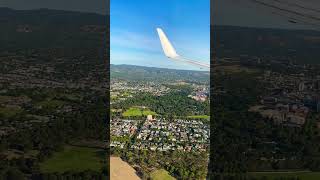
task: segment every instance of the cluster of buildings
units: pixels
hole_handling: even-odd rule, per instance
[[[39,102],[34,102],[30,97],[23,95],[18,94],[15,96],[10,95],[5,95],[8,91],[0,91],[0,137],[8,135],[22,129],[29,129],[33,128],[35,124],[46,124],[55,118],[57,114],[67,113],[72,111],[76,111],[77,107],[75,107],[69,104],[64,104],[60,106],[55,106],[54,108],[50,109],[50,113],[46,112],[48,107],[43,107],[39,104],[46,104],[46,103],[50,104],[50,101],[47,102],[46,100]]]
[[[111,104],[112,104],[127,100],[129,98],[133,97],[133,94],[136,94],[140,92],[147,92],[152,94],[156,96],[161,96],[169,92],[170,88],[160,83],[154,82],[143,82],[145,81],[131,82],[122,80],[114,79],[115,80],[111,80],[111,88],[110,92],[111,100]],[[210,90],[208,85],[204,85],[192,84],[193,92],[189,95],[187,96],[197,101],[203,102],[207,100],[209,97]],[[171,85],[184,85],[189,84],[184,82],[179,82],[177,83],[168,83]]]
[[[5,84],[8,86],[3,88],[15,89],[40,88],[60,88],[77,89],[96,90],[101,92],[105,92],[105,89],[108,87],[106,79],[108,77],[104,77],[105,80],[97,81],[97,76],[103,76],[104,74],[100,69],[104,69],[97,66],[97,67],[91,71],[95,71],[96,74],[92,73],[87,73],[85,77],[78,79],[74,76],[75,72],[72,68],[78,68],[77,72],[82,70],[78,67],[85,66],[82,61],[82,58],[74,59],[71,60],[54,57],[47,61],[39,62],[38,58],[41,58],[43,52],[39,52],[31,56],[24,56],[20,55],[10,54],[5,57],[0,57],[0,59],[3,63],[2,67],[0,70],[0,85]],[[73,61],[69,63],[73,64],[68,66],[69,61]],[[66,68],[60,68],[61,66]]]
[[[194,92],[190,95],[187,97],[190,97],[195,100],[198,101],[202,102],[206,101],[209,97],[209,87],[197,87],[199,88],[195,88]]]
[[[139,120],[135,120],[123,119],[115,118],[110,121],[110,133],[115,136],[119,137],[128,136],[130,137],[135,134],[138,128]]]
[[[139,120],[132,120],[126,119],[112,118],[110,121],[110,128],[111,140],[110,147],[117,147],[124,148],[124,147],[128,142],[129,138],[136,134],[137,130],[138,130],[138,126],[140,122]]]
[[[3,52],[0,61],[3,62],[0,71],[0,136],[6,136],[22,129],[31,129],[37,124],[46,124],[55,119],[59,114],[72,113],[77,111],[81,105],[73,102],[83,99],[84,96],[89,96],[92,94],[105,94],[105,90],[108,86],[106,82],[107,77],[102,76],[104,68],[100,68],[98,62],[95,66],[94,73],[87,71],[86,62],[83,57],[71,58],[73,59],[60,58],[53,48],[48,50],[31,50],[26,53],[22,50],[14,53],[7,52]],[[61,100],[51,99],[52,94]],[[35,99],[35,95],[30,95],[30,92],[40,95]],[[77,71],[82,73],[81,77],[78,76]],[[102,75],[98,80],[98,74]],[[80,66],[84,68],[77,69]],[[62,89],[65,92],[58,91]]]
[[[210,129],[208,124],[206,124],[201,121],[176,119],[177,120],[170,121],[163,119],[154,119],[150,114],[145,121],[140,122],[136,120],[131,120],[111,119],[111,137],[117,137],[112,140],[110,146],[124,148],[127,142],[120,138],[125,136],[135,138],[134,143],[130,145],[130,148],[135,149],[157,151],[172,151],[177,150],[190,152],[191,151],[196,151],[196,152],[208,150],[209,146],[209,139]],[[141,126],[138,124],[141,123]]]
[[[144,123],[142,127],[137,136],[136,144],[134,144],[131,148],[155,150],[164,151],[172,150],[193,151],[206,151],[209,145],[209,138],[210,130],[209,126],[205,124],[201,121],[176,119],[171,122],[167,120],[163,119],[147,119]]]
[[[260,104],[256,106],[251,107],[249,111],[258,112],[264,117],[270,118],[276,122],[276,123],[291,126],[302,126],[306,121],[307,117],[310,112],[320,112],[320,76],[315,77],[317,78],[307,76],[302,73],[290,74],[283,74],[276,72],[266,71],[264,75],[259,79],[264,82],[270,86],[265,88],[268,92],[268,94],[261,97]]]
[[[145,81],[130,82],[123,80],[113,79],[115,80],[111,80],[110,85],[111,83],[110,90],[110,95],[114,100],[112,103],[123,101],[127,99],[128,98],[132,97],[132,94],[136,94],[140,92],[147,92],[152,94],[156,96],[161,96],[169,92],[170,88],[160,83],[154,82],[143,82]]]

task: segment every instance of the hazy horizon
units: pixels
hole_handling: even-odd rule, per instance
[[[108,10],[109,10],[109,0],[97,0],[93,1],[79,0],[67,0],[69,1],[61,0],[57,0],[53,1],[49,0],[29,0],[26,2],[21,2],[21,0],[4,0],[0,1],[0,7],[7,8],[9,8],[17,10],[28,10],[47,9],[58,10],[73,11],[82,12],[95,13],[105,15],[110,14]]]
[[[97,12],[84,11],[74,10],[57,9],[53,8],[48,8],[44,7],[42,8],[26,9],[19,9],[15,8],[7,7],[0,6],[0,9],[9,9],[15,11],[34,11],[41,10],[56,11],[64,11],[68,12],[83,13],[95,14],[103,16],[109,15],[108,14],[104,14]]]
[[[193,71],[206,72],[210,72],[209,70],[205,70],[201,69],[197,70],[189,69],[176,69],[168,67],[163,67],[147,66],[142,65],[126,64],[110,64],[110,68],[112,66],[135,66],[140,67],[151,68],[166,69],[172,70],[185,71]]]

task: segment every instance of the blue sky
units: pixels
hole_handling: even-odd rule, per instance
[[[161,47],[156,30],[157,27],[161,27],[165,32],[179,54],[183,54],[185,57],[207,63],[210,63],[210,0],[133,0],[111,0],[110,13],[110,43],[111,47],[110,56],[111,64],[126,64],[178,69],[188,69],[199,70],[199,68],[171,61],[163,55]]]

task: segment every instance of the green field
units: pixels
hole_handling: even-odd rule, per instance
[[[46,101],[42,101],[36,104],[36,106],[48,109],[54,109],[62,106],[66,103],[64,101],[56,100],[44,100]]]
[[[195,119],[210,119],[210,116],[206,115],[194,115],[192,116],[188,116],[188,118]]]
[[[142,112],[144,116],[151,115],[156,115],[156,113],[150,110],[143,110]]]
[[[150,176],[152,180],[175,180],[175,178],[169,175],[169,174],[166,170],[162,169],[158,170],[156,170],[151,173]]]
[[[131,94],[128,92],[124,92],[122,95],[122,97],[129,97]]]
[[[122,115],[125,117],[132,117],[136,116],[134,117],[140,116],[155,115],[156,115],[156,113],[150,110],[146,109],[142,109],[134,107],[130,108],[123,113]]]
[[[23,109],[22,109],[18,107],[0,107],[0,115],[1,115],[6,118],[9,118],[15,116],[15,115],[20,113],[23,112]]]
[[[100,171],[103,166],[102,160],[105,158],[103,150],[94,148],[79,147],[73,146],[65,146],[64,150],[63,151],[54,153],[52,157],[45,161],[40,164],[40,168],[41,172],[51,173],[54,172],[58,172],[60,173],[68,171],[74,171],[78,172],[86,170],[89,170]]]
[[[299,177],[300,179],[301,180],[319,180],[320,178],[320,172],[312,172],[303,171],[299,172],[256,172],[248,173],[250,177],[262,177],[264,176],[271,180],[275,178],[284,177]]]
[[[111,139],[110,137],[111,141],[128,142],[130,140],[129,136],[112,136],[111,134]]]

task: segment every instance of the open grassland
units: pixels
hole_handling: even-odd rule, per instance
[[[2,116],[6,118],[9,118],[14,116],[22,112],[24,112],[22,111],[24,110],[19,107],[0,107],[0,116]]]
[[[193,119],[210,119],[210,116],[206,115],[192,115],[194,116],[189,116],[186,118]]]
[[[132,117],[143,116],[152,115],[156,115],[156,113],[148,109],[144,109],[133,107],[131,108],[130,108],[123,113],[122,115],[125,117]]]
[[[48,109],[52,109],[60,107],[64,105],[65,103],[64,101],[56,100],[44,100],[46,101],[42,101],[36,104],[39,108],[40,107]]]
[[[142,111],[140,109],[136,108],[131,108],[127,110],[123,113],[123,116],[127,117],[134,116],[142,116]]]
[[[103,150],[95,148],[91,148],[71,146],[65,146],[64,150],[63,151],[54,153],[52,157],[46,160],[40,164],[40,168],[41,172],[45,172],[49,173],[56,172],[62,173],[63,172],[70,171],[81,172],[79,171],[89,170],[100,171],[104,164],[102,162],[105,157],[104,154]]]
[[[160,170],[156,170],[151,173],[150,176],[152,180],[175,180],[175,178],[169,175],[169,174],[166,170],[162,169],[158,169]]]
[[[156,115],[156,113],[150,110],[143,110],[142,113],[144,116],[151,115]]]

